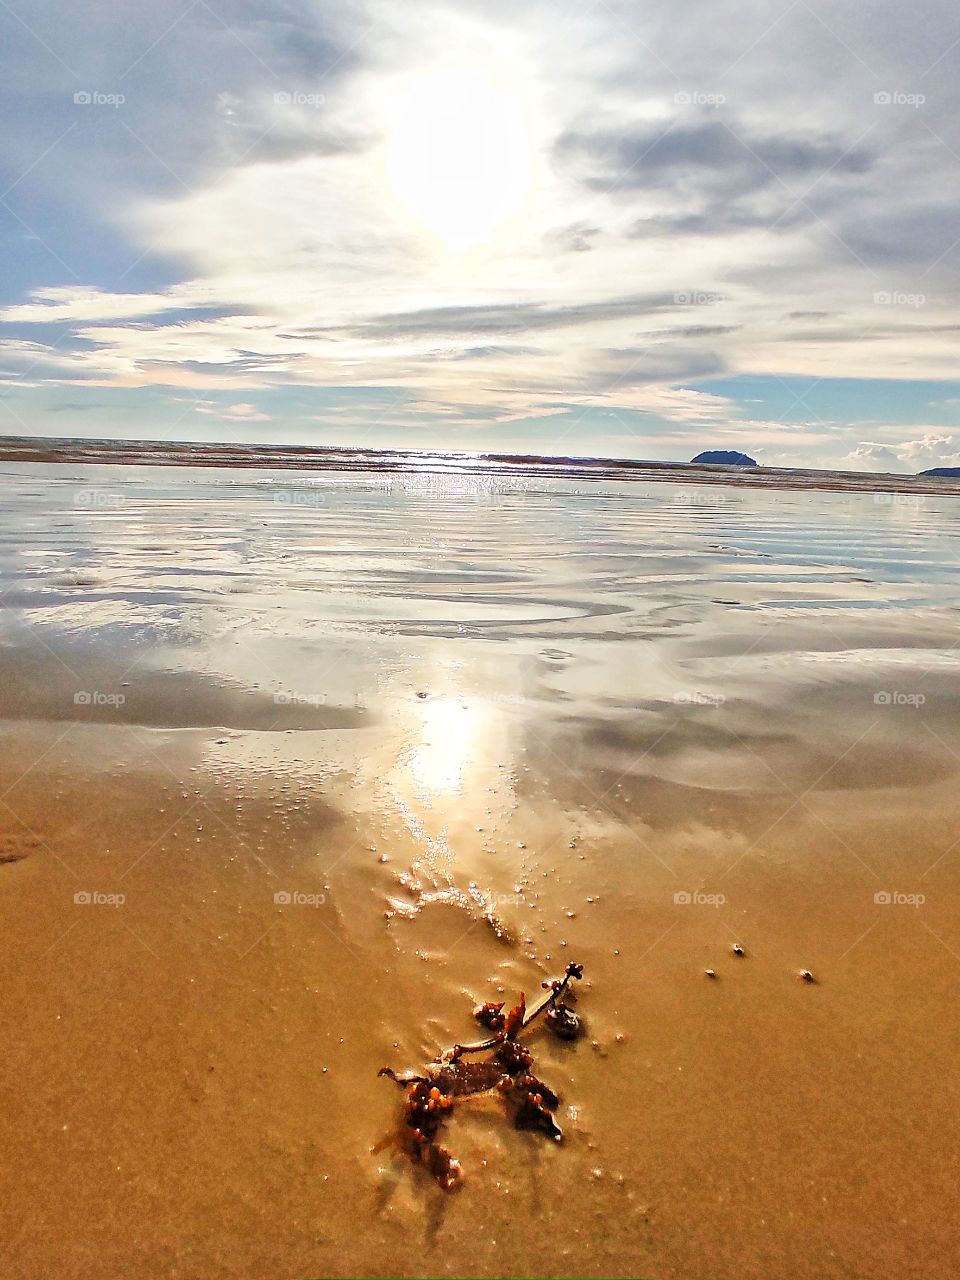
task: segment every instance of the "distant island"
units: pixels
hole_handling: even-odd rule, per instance
[[[925,470],[919,473],[920,476],[935,477],[960,478],[960,467],[938,467],[931,469]]]
[[[692,463],[697,463],[734,466],[755,467],[759,465],[753,458],[741,452],[729,450],[708,450],[698,454],[692,459]]]

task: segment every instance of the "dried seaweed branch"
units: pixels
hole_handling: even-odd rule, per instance
[[[517,1036],[545,1012],[547,1025],[559,1037],[570,1040],[580,1033],[580,1020],[562,999],[571,981],[582,979],[582,965],[570,963],[563,977],[542,983],[547,993],[529,1010],[523,993],[514,1008],[504,1015],[503,1004],[485,1003],[473,1011],[478,1022],[495,1032],[489,1039],[469,1044],[455,1044],[425,1066],[423,1073],[399,1072],[384,1066],[379,1072],[407,1089],[400,1145],[415,1160],[425,1165],[443,1190],[453,1190],[463,1177],[460,1163],[435,1139],[454,1106],[454,1099],[498,1089],[512,1110],[515,1126],[542,1131],[559,1142],[563,1136],[554,1114],[560,1100],[554,1091],[532,1072],[533,1057]],[[490,1052],[486,1060],[467,1062],[464,1055]]]

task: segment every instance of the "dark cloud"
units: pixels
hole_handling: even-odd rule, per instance
[[[764,188],[779,180],[788,184],[793,180],[814,177],[829,169],[838,174],[862,174],[870,168],[873,157],[863,148],[835,138],[756,134],[741,124],[732,125],[719,120],[707,120],[693,124],[649,122],[631,128],[566,132],[556,143],[557,157],[575,162],[581,170],[581,181],[592,190],[634,191],[667,185],[734,194]]]
[[[472,347],[454,351],[441,351],[429,353],[426,358],[441,361],[459,362],[464,361],[481,360],[496,357],[505,357],[509,358],[537,356],[544,354],[542,349],[527,346],[511,345],[487,345]]]
[[[725,233],[762,229],[783,233],[814,221],[818,215],[812,209],[793,199],[786,190],[771,209],[770,204],[746,200],[719,200],[712,202],[708,212],[653,215],[634,221],[627,234],[632,239],[693,235],[710,237]]]
[[[488,304],[430,308],[375,317],[353,330],[353,335],[382,338],[406,338],[427,335],[503,334],[553,330],[604,321],[628,319],[673,310],[678,306],[677,295],[664,293],[646,293],[569,306],[553,306],[540,303]]]
[[[709,347],[689,342],[652,342],[601,352],[596,369],[582,381],[590,391],[600,392],[619,387],[678,380],[686,381],[721,374],[727,371],[726,360]]]
[[[159,371],[171,369],[188,371],[199,374],[225,373],[230,375],[263,373],[273,371],[281,371],[297,361],[305,358],[306,353],[270,354],[237,351],[236,358],[226,361],[210,361],[175,359],[168,360],[158,359],[141,360],[137,363],[143,371],[155,370]]]
[[[330,130],[325,132],[314,128],[287,125],[284,129],[277,129],[264,133],[261,125],[252,125],[233,142],[233,151],[243,163],[277,163],[309,156],[332,157],[361,153],[372,144],[373,138],[356,132]]]
[[[549,247],[564,253],[575,252],[588,252],[594,247],[591,242],[601,235],[601,228],[585,222],[576,222],[548,233],[546,240]]]
[[[954,198],[939,201],[922,198],[899,204],[871,203],[869,207],[849,211],[840,223],[839,234],[849,249],[865,262],[881,265],[900,264],[928,267],[956,253],[954,264],[960,261],[960,211]],[[931,171],[930,180],[935,180]]]
[[[743,326],[737,325],[715,324],[717,325],[693,325],[669,329],[657,330],[640,336],[653,340],[658,339],[673,339],[677,338],[690,339],[699,339],[720,336],[738,331]]]
[[[561,136],[554,151],[559,161],[571,168],[582,185],[622,202],[643,193],[652,197],[652,208],[628,227],[628,239],[695,236],[709,238],[761,229],[780,236],[823,221],[850,196],[851,187],[861,186],[875,161],[867,148],[830,136],[758,133],[739,123],[713,119],[694,122],[647,122],[638,127],[569,132]]]
[[[928,324],[918,323],[879,323],[867,328],[862,325],[836,325],[830,328],[803,329],[785,328],[770,335],[772,341],[787,343],[801,342],[822,344],[837,343],[859,344],[900,338],[910,336],[960,334],[960,323],[946,323]]]

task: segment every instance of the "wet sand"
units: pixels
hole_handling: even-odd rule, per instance
[[[944,1277],[958,1269],[956,998],[960,976],[957,505],[950,497],[894,502],[866,494],[743,493],[739,490],[448,477],[387,480],[6,465],[0,535],[0,925],[4,980],[0,1184],[0,1257],[8,1276],[40,1277],[599,1276],[706,1278]],[[465,1168],[463,1189],[447,1197],[389,1146],[402,1096],[376,1069],[418,1066],[441,1046],[473,1036],[472,1004],[536,989],[570,960],[582,961],[585,1038],[572,1045],[533,1035],[539,1071],[561,1093],[562,1146],[510,1128],[493,1097],[459,1107],[447,1143]]]

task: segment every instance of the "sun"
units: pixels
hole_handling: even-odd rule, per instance
[[[520,214],[528,198],[532,182],[533,156],[528,95],[521,77],[509,62],[501,67],[492,64],[430,67],[401,81],[385,102],[387,117],[386,167],[392,200],[449,252],[462,252],[486,240],[505,223]]]

